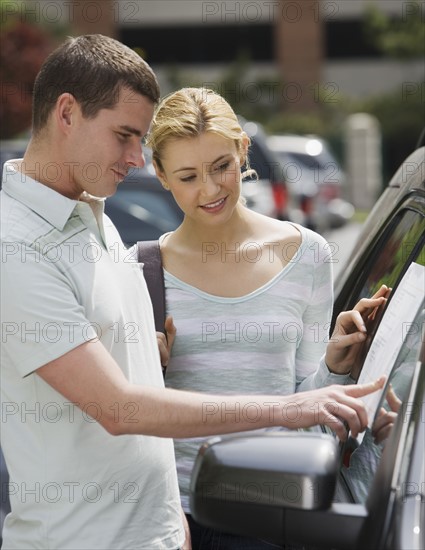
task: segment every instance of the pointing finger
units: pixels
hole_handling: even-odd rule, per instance
[[[354,397],[360,397],[365,396],[374,392],[380,389],[382,389],[386,381],[386,376],[381,376],[381,377],[371,382],[363,384],[356,385],[352,385],[347,388],[347,395]]]

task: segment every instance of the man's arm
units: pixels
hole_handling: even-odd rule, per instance
[[[363,403],[358,398],[382,387],[384,380],[365,385],[345,386],[331,386],[318,390],[287,396],[219,396],[132,384],[127,380],[117,364],[100,342],[90,341],[79,346],[55,360],[39,368],[36,372],[42,379],[69,400],[88,412],[92,402],[97,404],[96,410],[102,413],[95,419],[112,435],[131,434],[142,434],[162,437],[181,438],[214,435],[274,426],[293,428],[309,427],[315,424],[325,424],[332,428],[341,439],[346,439],[346,429],[342,422],[347,422],[354,436],[367,425],[367,415]]]

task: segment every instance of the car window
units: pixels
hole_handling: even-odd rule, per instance
[[[391,227],[383,241],[378,253],[369,263],[371,266],[359,291],[357,297],[353,298],[356,301],[361,298],[366,296],[370,296],[380,288],[381,284],[385,284],[390,287],[394,287],[397,281],[413,260],[424,266],[425,260],[422,246],[425,229],[425,221],[422,215],[415,211],[411,210],[405,210],[397,217]]]
[[[425,266],[425,254],[423,248],[425,241],[425,217],[415,209],[404,208],[393,218],[381,235],[376,243],[370,246],[367,256],[357,263],[360,267],[342,290],[335,305],[332,327],[334,326],[336,316],[340,311],[352,309],[361,298],[370,297],[384,284],[391,288],[395,289],[398,281],[413,261]]]
[[[362,267],[356,274],[356,279],[347,282],[351,287],[345,299],[340,305],[340,309],[351,309],[361,298],[371,296],[384,284],[392,289],[386,305],[378,310],[367,323],[368,337],[359,350],[355,369],[360,373],[381,323],[402,279],[413,262],[421,266],[425,266],[425,220],[423,215],[415,209],[404,208],[392,219],[378,239],[369,249],[367,257],[358,264]],[[349,500],[363,504],[367,497],[369,488],[379,463],[385,443],[375,444],[371,431],[368,427],[360,446],[350,438],[347,443],[341,446],[341,463],[340,478],[335,500]],[[401,402],[406,399],[423,337],[424,317],[423,290],[417,298],[419,307],[417,317],[411,327],[403,336],[403,343],[388,379]],[[383,406],[388,409],[389,403],[384,399]]]
[[[398,283],[410,265],[413,261],[421,265],[425,265],[425,219],[422,214],[414,210],[404,209],[395,217],[379,240],[371,249],[369,255],[356,279],[355,283],[349,282],[352,286],[350,293],[344,304],[340,305],[340,310],[352,309],[361,298],[372,296],[384,284],[393,290],[389,293],[387,306],[392,298],[392,293],[396,290]],[[356,374],[360,371],[364,360],[367,354],[385,310],[386,306],[379,309],[367,323],[368,338],[362,345],[357,357]]]
[[[375,420],[381,408],[399,414],[403,411],[403,407],[408,406],[408,399],[410,387],[417,364],[422,345],[425,316],[425,303],[423,297],[418,297],[421,302],[414,321],[409,324],[402,335],[403,339],[400,350],[395,360],[394,365],[388,377],[387,384],[380,401],[376,407],[375,414]],[[340,473],[340,484],[344,484],[350,495],[352,501],[364,504],[368,496],[370,487],[386,444],[387,439],[379,443],[374,440],[371,429],[367,428],[359,446],[355,440],[350,439],[342,448],[341,455],[342,463]]]

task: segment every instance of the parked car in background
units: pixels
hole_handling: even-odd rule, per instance
[[[333,324],[338,313],[354,306],[360,298],[371,295],[384,284],[391,288],[387,302],[367,319],[368,336],[358,354],[359,382],[384,373],[389,377],[383,391],[366,401],[371,422],[383,405],[393,411],[396,418],[387,438],[379,444],[375,442],[369,425],[363,437],[339,443],[330,430],[322,427],[308,431],[268,432],[257,435],[239,435],[212,439],[200,449],[191,480],[191,508],[194,518],[202,524],[228,532],[259,537],[280,545],[291,544],[336,550],[423,550],[425,546],[425,431],[423,426],[425,414],[425,148],[421,146],[407,158],[390,182],[366,220],[350,261],[337,280]],[[389,397],[390,387],[400,402]]]
[[[165,190],[156,176],[152,165],[150,161],[142,168],[131,169],[125,179],[118,187],[116,193],[105,200],[105,212],[111,219],[116,226],[124,243],[129,246],[140,240],[154,240],[164,233],[175,229],[181,222],[183,218],[183,213],[177,205],[170,192]]]
[[[8,160],[18,158],[22,158],[28,143],[28,139],[16,139],[14,140],[0,140],[0,168],[1,166],[0,178],[1,180],[2,174],[3,164]]]
[[[293,200],[293,214],[299,217],[302,224],[321,232],[328,229],[342,226],[354,215],[354,207],[344,199],[345,184],[346,178],[341,166],[332,154],[326,142],[315,136],[289,135],[272,135],[267,137],[267,146],[278,156],[283,179],[285,180]]]
[[[251,144],[248,155],[249,161],[249,167],[256,171],[258,178],[254,185],[258,188],[258,194],[272,191],[274,203],[274,209],[269,215],[281,220],[285,220],[300,221],[294,220],[291,214],[291,196],[289,192],[287,184],[283,177],[279,159],[267,144],[267,137],[261,124],[254,121],[249,121],[238,115],[241,126],[251,140]]]

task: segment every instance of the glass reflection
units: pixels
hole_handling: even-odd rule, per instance
[[[424,335],[425,305],[422,297],[417,298],[423,302],[414,321],[409,327],[402,346],[383,392],[381,399],[376,411],[372,429],[367,428],[360,446],[352,438],[343,450],[343,461],[341,472],[356,502],[364,503],[368,495],[370,485],[379,463],[386,442],[399,413],[402,409],[402,403],[407,401],[413,374],[416,369]]]

